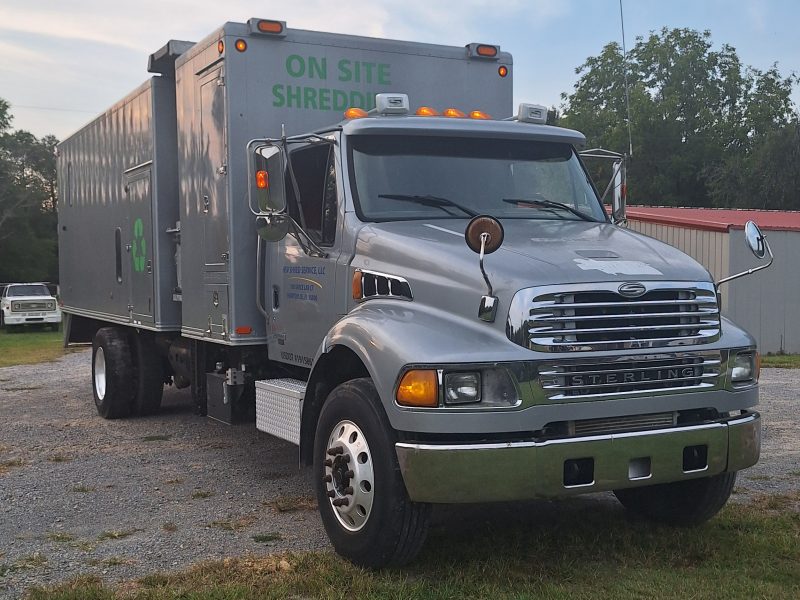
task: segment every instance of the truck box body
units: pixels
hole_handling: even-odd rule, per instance
[[[59,231],[61,291],[65,312],[105,321],[135,324],[145,329],[177,331],[180,327],[180,305],[172,300],[177,278],[174,238],[166,230],[174,226],[178,217],[177,156],[174,83],[165,78],[153,77],[58,146],[60,203],[59,208]]]
[[[501,52],[487,60],[472,49],[288,29],[281,35],[256,34],[248,23],[228,23],[180,55],[174,63],[161,64],[151,56],[151,70],[162,72],[60,145],[62,182],[67,202],[60,207],[61,266],[66,312],[160,330],[179,330],[186,337],[230,345],[266,343],[266,324],[256,305],[256,224],[247,204],[247,166],[245,147],[251,138],[299,134],[338,122],[347,107],[373,108],[376,93],[400,90],[409,95],[413,105],[480,110],[501,119],[512,113],[511,55]],[[143,236],[147,252],[143,269],[139,271]],[[180,247],[176,247],[177,235],[166,230],[180,228]]]
[[[247,206],[247,167],[245,147],[252,138],[299,134],[336,123],[348,107],[373,108],[375,93],[400,91],[408,94],[414,106],[455,107],[484,110],[496,118],[510,116],[512,109],[512,76],[500,77],[499,66],[511,67],[511,56],[502,52],[493,60],[469,56],[468,49],[298,30],[285,30],[285,35],[276,36],[253,33],[247,24],[228,23],[176,59],[177,112],[181,220],[182,272],[182,335],[198,339],[212,339],[225,344],[258,344],[266,342],[266,323],[256,306],[256,244],[255,221]],[[237,39],[247,44],[243,52],[236,50]],[[237,334],[236,328],[252,332]]]

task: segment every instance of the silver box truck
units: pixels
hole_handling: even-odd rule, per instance
[[[190,388],[197,411],[221,421],[254,420],[257,428],[298,445],[300,460],[312,468],[322,520],[336,551],[358,564],[372,567],[406,562],[416,555],[425,538],[431,504],[519,500],[612,490],[629,510],[673,524],[695,524],[710,518],[726,503],[738,471],[755,463],[759,456],[758,357],[752,337],[719,314],[717,286],[704,268],[674,248],[624,229],[624,198],[617,194],[609,217],[580,160],[581,133],[546,125],[546,108],[524,103],[512,117],[512,57],[490,43],[450,47],[288,29],[280,20],[226,24],[199,43],[172,41],[149,57],[150,80],[59,146],[59,235],[66,342],[92,341],[93,393],[98,412],[108,419],[157,411],[165,384]],[[754,224],[747,241],[760,258],[772,252]]]

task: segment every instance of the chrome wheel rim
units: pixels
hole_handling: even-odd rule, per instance
[[[103,400],[106,392],[106,364],[104,356],[104,351],[102,347],[98,347],[95,354],[94,365],[94,384],[96,396],[99,400]]]
[[[332,430],[326,448],[324,481],[329,502],[338,521],[347,531],[356,532],[363,528],[370,517],[374,495],[374,473],[370,448],[362,430],[354,423],[348,420],[339,422]]]

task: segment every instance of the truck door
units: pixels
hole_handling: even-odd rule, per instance
[[[270,327],[271,339],[269,350],[270,358],[279,361],[309,367],[324,337],[339,317],[335,301],[335,285],[336,263],[340,253],[339,192],[337,184],[336,147],[326,143],[317,143],[291,151],[290,156],[300,195],[295,194],[290,179],[286,181],[287,210],[325,253],[325,257],[309,256],[294,236],[290,235],[270,246],[272,255],[270,265],[272,288],[266,295],[272,302]]]
[[[128,241],[126,245],[129,255],[129,285],[128,292],[129,302],[128,307],[131,320],[136,323],[150,324],[154,322],[153,313],[154,284],[153,269],[153,241],[151,185],[151,172],[149,166],[129,173],[126,177],[127,213]]]

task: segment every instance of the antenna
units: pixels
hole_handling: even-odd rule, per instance
[[[619,0],[620,12],[620,16],[622,35],[623,63],[624,82],[625,90],[625,97],[627,117],[627,123],[629,142],[629,158],[633,156],[632,147],[631,118],[630,113],[629,90],[628,78],[627,55],[625,36],[623,10],[623,1]]]

